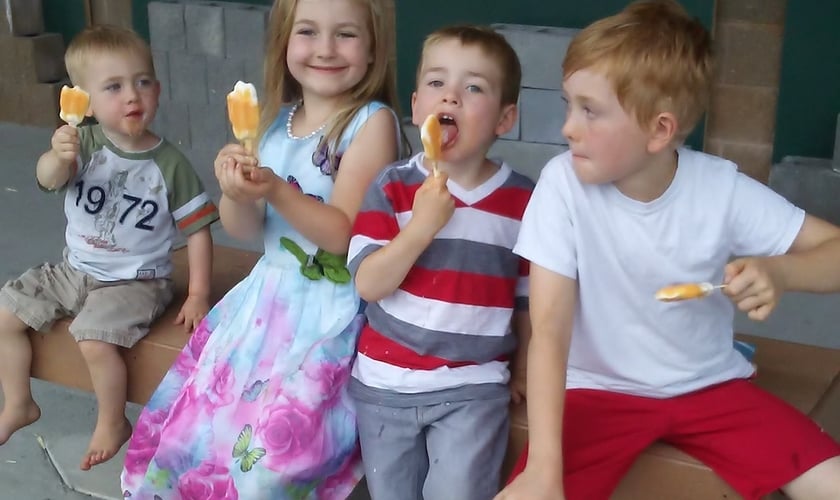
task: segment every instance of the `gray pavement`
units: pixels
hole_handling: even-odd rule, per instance
[[[78,460],[86,445],[95,420],[95,402],[93,395],[35,380],[32,389],[43,411],[41,420],[15,434],[0,450],[0,500],[77,500],[91,498],[121,498],[118,481],[122,455],[86,473],[78,471]],[[32,265],[58,259],[63,245],[63,228],[62,197],[41,193],[34,182],[34,165],[39,155],[49,146],[50,130],[0,123],[0,282],[16,276]],[[754,323],[741,316],[735,321],[738,331],[840,349],[840,295],[821,296],[798,294],[790,294],[784,297],[778,309],[766,323]],[[187,152],[213,196],[218,196],[218,187],[212,177],[211,162],[215,152]],[[220,228],[215,228],[214,237],[219,244],[257,249],[260,243],[245,245],[224,235]],[[132,404],[127,412],[132,420],[136,418],[140,408]],[[367,498],[363,488],[352,497],[360,500]]]

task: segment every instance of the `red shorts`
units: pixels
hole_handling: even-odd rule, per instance
[[[758,499],[782,487],[821,462],[840,454],[840,446],[803,413],[746,380],[736,380],[692,393],[667,399],[656,399],[595,390],[575,389],[566,392],[563,438],[565,496],[570,500],[608,499],[638,455],[653,442],[660,440],[676,447],[707,465],[747,500]],[[527,446],[511,474],[511,480],[524,469],[527,458]]]

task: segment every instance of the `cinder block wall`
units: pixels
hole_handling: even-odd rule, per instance
[[[64,46],[61,34],[44,32],[42,0],[0,0],[0,120],[39,126],[54,126],[58,124],[58,96],[61,86],[67,82],[63,59]]]
[[[187,151],[203,152],[209,158],[227,141],[232,140],[225,111],[224,97],[238,78],[260,84],[266,23],[269,8],[238,3],[189,0],[167,0],[149,3],[150,32],[157,70],[164,88],[156,130]],[[785,0],[718,0],[714,31],[715,45],[719,65],[707,120],[705,148],[708,152],[732,159],[749,175],[766,182],[769,174],[774,136],[785,9]],[[523,87],[520,98],[520,118],[513,130],[494,144],[491,154],[509,160],[513,167],[535,179],[546,160],[568,148],[560,131],[564,114],[559,88],[562,75],[559,64],[576,30],[570,29],[501,24],[495,26],[514,46],[523,64]],[[419,133],[407,122],[406,131],[415,150],[420,150]]]
[[[226,113],[226,94],[231,91],[237,80],[253,82],[261,95],[265,32],[270,7],[229,2],[172,0],[152,2],[148,5],[150,38],[158,78],[162,85],[161,104],[153,128],[179,147],[196,163],[212,158],[224,144],[233,139]]]
[[[786,0],[717,0],[714,33],[714,47],[717,55],[718,67],[707,123],[705,142],[706,151],[732,160],[738,164],[742,171],[763,182],[767,182],[771,164],[776,120]]]

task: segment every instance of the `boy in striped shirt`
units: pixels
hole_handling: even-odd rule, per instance
[[[417,89],[412,98],[413,123],[420,125],[431,113],[439,118],[443,139],[439,176],[434,175],[432,162],[422,153],[385,169],[371,186],[356,220],[348,254],[349,265],[362,298],[369,302],[366,312],[369,322],[362,332],[349,390],[356,403],[368,487],[374,500],[452,498],[486,500],[498,492],[500,470],[507,442],[510,381],[515,402],[524,394],[524,366],[518,365],[512,383],[508,365],[519,335],[521,342],[528,335],[527,302],[527,263],[511,252],[534,184],[505,164],[486,159],[491,144],[515,124],[521,71],[516,54],[501,36],[486,28],[459,26],[437,30],[426,39],[417,75]]]
[[[80,468],[86,470],[113,457],[132,432],[125,414],[127,378],[120,347],[129,348],[147,334],[152,321],[163,312],[173,297],[170,250],[179,231],[187,237],[189,268],[189,295],[177,317],[189,332],[208,311],[212,242],[209,226],[219,215],[190,164],[176,148],[147,129],[156,114],[160,90],[147,43],[134,33],[117,27],[97,26],[84,30],[70,43],[64,60],[73,83],[90,93],[90,111],[99,123],[77,128],[65,125],[54,132],[50,149],[38,159],[36,178],[43,190],[63,191],[66,222],[64,261],[32,268],[0,289],[0,376],[5,400],[0,419],[0,446],[18,429],[39,419],[41,410],[32,397],[29,382],[31,350],[26,328],[47,332],[56,318],[74,316],[70,329],[87,364],[98,403],[98,419],[87,451],[80,460]]]

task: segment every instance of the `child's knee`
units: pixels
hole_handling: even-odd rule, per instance
[[[88,364],[97,364],[105,362],[113,362],[116,360],[122,361],[118,346],[107,342],[96,340],[81,340],[78,344],[83,356]]]

